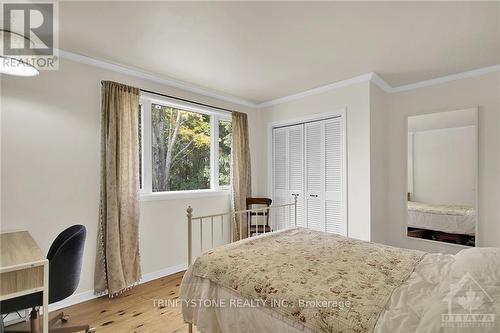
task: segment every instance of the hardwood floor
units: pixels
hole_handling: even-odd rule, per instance
[[[51,313],[51,317],[62,311],[70,316],[68,323],[57,326],[67,326],[87,324],[95,328],[97,333],[115,333],[144,332],[181,333],[188,332],[188,326],[183,321],[180,307],[163,307],[155,306],[153,299],[173,300],[177,299],[179,295],[180,284],[184,271],[168,276],[142,284],[114,299],[110,299],[105,296],[79,304]],[[194,327],[193,332],[199,332]]]

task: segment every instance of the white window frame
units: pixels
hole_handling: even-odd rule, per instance
[[[218,139],[219,133],[219,121],[227,121],[231,122],[231,114],[227,112],[223,112],[213,108],[201,106],[156,95],[147,93],[141,93],[140,102],[142,106],[141,118],[142,126],[142,189],[140,189],[140,200],[145,201],[166,200],[170,199],[202,197],[211,196],[226,195],[230,194],[230,186],[219,186],[219,179]],[[151,121],[151,104],[158,104],[178,109],[209,115],[211,124],[210,169],[210,189],[176,191],[152,192],[152,144]]]

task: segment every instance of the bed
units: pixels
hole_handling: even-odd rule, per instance
[[[414,228],[438,231],[450,234],[474,235],[476,227],[476,212],[474,207],[454,205],[436,205],[412,201],[408,201],[408,226]]]
[[[467,249],[454,256],[433,254],[356,240],[332,234],[297,227],[293,225],[284,229],[209,249],[193,260],[182,281],[181,294],[184,320],[205,333],[232,332],[438,332],[447,324],[446,332],[460,331],[457,320],[450,323],[449,316],[464,312],[460,298],[464,292],[474,290],[483,301],[474,311],[490,315],[480,327],[471,327],[466,332],[498,332],[500,315],[500,249]],[[213,218],[209,216],[209,221],[213,225]]]

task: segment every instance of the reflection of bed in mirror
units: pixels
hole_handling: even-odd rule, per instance
[[[476,218],[476,212],[474,208],[470,206],[458,205],[439,205],[410,201],[408,203],[408,236],[413,237],[459,244],[474,246],[475,240]]]
[[[476,239],[477,216],[476,212],[477,202],[477,109],[435,113],[408,117],[408,141],[407,236],[412,237],[471,246],[475,246]]]
[[[414,228],[432,230],[453,234],[474,235],[475,233],[476,219],[476,213],[473,207],[461,205],[439,205],[408,201],[408,226]]]

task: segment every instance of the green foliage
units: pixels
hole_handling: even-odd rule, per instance
[[[172,191],[202,189],[210,189],[210,154],[211,136],[210,116],[198,113],[185,111],[169,107],[153,104],[151,112],[152,121],[153,165],[152,175],[153,179],[153,191]],[[229,185],[230,181],[231,147],[231,123],[227,121],[219,121],[219,137],[218,141],[219,151],[219,185]]]
[[[173,156],[178,156],[172,163],[169,181],[169,188],[173,191],[181,190],[210,189],[210,116],[184,111],[176,111],[181,112],[181,116],[184,122],[180,128],[178,137],[174,145]]]
[[[232,133],[231,122],[227,121],[220,121],[219,124],[219,185],[224,186],[230,185],[230,179],[231,157],[231,143]]]
[[[153,155],[153,191],[172,191],[210,188],[210,117],[202,114],[178,110],[173,108],[153,104],[152,109]],[[169,152],[171,157],[170,166],[168,164],[168,156]]]

